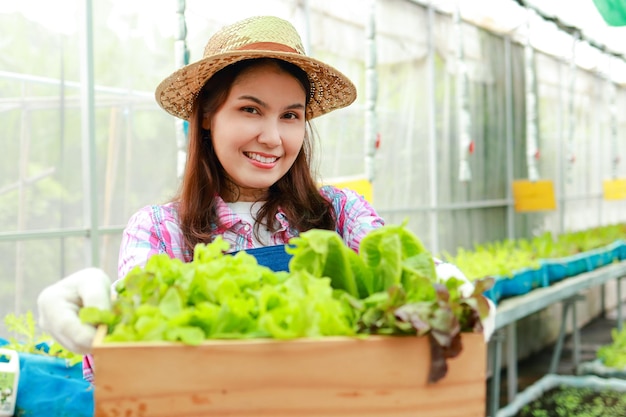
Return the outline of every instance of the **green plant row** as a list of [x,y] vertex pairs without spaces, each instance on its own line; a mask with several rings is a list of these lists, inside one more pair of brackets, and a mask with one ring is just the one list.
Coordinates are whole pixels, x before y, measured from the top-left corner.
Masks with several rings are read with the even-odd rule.
[[539,269],[543,260],[563,258],[597,249],[620,240],[626,240],[626,224],[621,223],[579,231],[569,232],[554,236],[549,231],[533,238],[510,239],[474,245],[472,249],[458,248],[455,256],[447,252],[442,253],[441,258],[459,267],[469,279],[474,280],[486,277],[511,277],[518,271],[526,269]]
[[18,315],[11,313],[7,314],[4,318],[4,323],[9,332],[14,335],[6,340],[0,339],[0,347],[17,351],[23,353],[36,354],[58,358],[66,360],[68,366],[72,366],[82,362],[82,355],[71,352],[53,340],[51,336],[39,329],[36,324],[33,313],[29,309],[26,313]]
[[605,366],[617,369],[623,371],[626,375],[626,328],[619,330],[615,328],[611,331],[612,337],[612,343],[600,347],[597,352],[597,357],[602,361]]
[[626,409],[626,394],[606,388],[602,390],[597,390],[590,387],[574,387],[566,385],[550,389],[541,396],[525,406],[520,411],[515,417],[619,417],[623,416]]

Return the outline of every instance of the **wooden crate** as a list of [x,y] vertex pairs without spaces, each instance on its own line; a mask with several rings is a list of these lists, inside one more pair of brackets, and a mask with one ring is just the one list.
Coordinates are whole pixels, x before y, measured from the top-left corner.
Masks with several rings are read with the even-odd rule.
[[428,338],[375,336],[365,339],[338,337],[320,339],[223,341],[210,341],[196,347],[170,343],[102,343],[102,330],[94,343],[95,379],[95,417],[124,416],[221,416],[366,417],[430,416],[435,417],[484,417],[486,413],[486,345],[481,334],[463,334],[463,351],[459,357],[449,360],[449,370],[445,378],[434,384],[427,384],[430,352]]

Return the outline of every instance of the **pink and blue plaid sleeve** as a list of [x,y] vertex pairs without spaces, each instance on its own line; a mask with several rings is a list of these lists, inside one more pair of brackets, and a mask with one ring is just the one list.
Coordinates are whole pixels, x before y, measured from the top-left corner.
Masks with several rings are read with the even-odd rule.
[[325,186],[320,189],[321,194],[325,196],[333,205],[337,218],[337,231],[342,237],[344,241],[349,247],[358,252],[360,242],[367,233],[384,225],[384,221],[377,213],[370,203],[366,201],[364,197],[352,190],[348,189],[339,189],[333,186]]
[[152,255],[164,253],[173,258],[189,261],[191,255],[184,250],[183,239],[175,208],[170,204],[160,206],[154,205],[142,208],[131,217],[124,231],[120,248],[118,267],[118,279],[122,279],[134,266],[143,266]]
[[[134,266],[143,266],[152,255],[166,252],[170,257],[190,261],[191,255],[183,249],[181,233],[175,208],[170,203],[162,206],[148,206],[141,209],[130,218],[124,231],[120,248],[118,268],[118,279],[122,279]],[[90,354],[83,357],[83,378],[92,383],[94,382],[93,358]]]

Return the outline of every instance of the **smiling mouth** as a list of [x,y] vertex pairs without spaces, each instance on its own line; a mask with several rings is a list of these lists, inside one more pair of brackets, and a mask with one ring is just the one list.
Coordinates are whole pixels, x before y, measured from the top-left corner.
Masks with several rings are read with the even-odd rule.
[[263,156],[259,154],[251,152],[244,152],[244,155],[248,158],[261,163],[266,164],[270,164],[276,162],[279,158],[274,156],[266,157],[268,156]]

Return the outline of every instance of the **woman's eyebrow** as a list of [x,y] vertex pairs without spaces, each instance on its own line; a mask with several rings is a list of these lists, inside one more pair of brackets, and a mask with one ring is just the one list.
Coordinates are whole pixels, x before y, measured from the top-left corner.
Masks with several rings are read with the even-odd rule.
[[[267,103],[260,99],[254,96],[247,95],[243,95],[238,97],[239,100],[248,100],[252,101],[265,108],[269,107]],[[295,103],[285,107],[285,109],[293,110],[300,109],[305,109],[305,105],[301,103]]]
[[247,95],[243,95],[238,97],[239,100],[249,100],[254,102],[263,107],[268,107],[267,103],[266,103],[258,98],[253,96]]
[[305,109],[305,105],[301,103],[296,103],[291,105],[290,105],[286,107],[286,109],[293,110],[303,110]]

